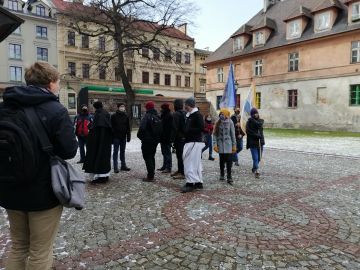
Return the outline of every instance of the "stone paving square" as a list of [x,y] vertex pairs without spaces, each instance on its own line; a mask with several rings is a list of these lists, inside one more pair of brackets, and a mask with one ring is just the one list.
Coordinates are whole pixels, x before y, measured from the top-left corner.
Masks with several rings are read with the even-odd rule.
[[[265,150],[260,179],[255,179],[251,172],[251,158],[248,150],[240,153],[241,167],[233,167],[234,185],[230,186],[224,181],[219,181],[219,169],[218,158],[214,162],[207,160],[207,153],[204,154],[204,190],[185,194],[180,194],[180,187],[184,184],[184,180],[174,180],[168,175],[157,173],[155,183],[143,183],[140,179],[145,176],[145,165],[141,156],[139,143],[136,139],[130,143],[127,162],[132,171],[112,175],[108,184],[87,185],[87,204],[84,210],[65,209],[62,217],[61,226],[55,245],[55,269],[205,269],[247,269],[251,270],[270,269],[360,269],[360,159],[355,156],[345,156],[314,147],[307,145],[304,149],[296,145],[296,149],[280,149],[280,142],[270,139]],[[8,237],[8,224],[4,209],[0,213],[0,268],[4,268],[4,260],[11,244]],[[163,160],[158,146],[157,169]],[[173,163],[176,168],[176,158],[173,154]]]

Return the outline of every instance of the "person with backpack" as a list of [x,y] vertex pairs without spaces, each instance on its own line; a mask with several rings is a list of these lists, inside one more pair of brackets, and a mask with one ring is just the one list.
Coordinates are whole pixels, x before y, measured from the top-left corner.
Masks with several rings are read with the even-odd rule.
[[118,164],[118,159],[119,147],[120,150],[121,171],[130,171],[130,168],[127,167],[125,159],[125,155],[126,143],[131,141],[131,136],[130,121],[126,112],[126,108],[124,103],[119,103],[117,106],[118,110],[111,116],[111,122],[113,133],[113,167],[115,173],[119,173]]
[[92,118],[89,113],[86,105],[82,105],[81,108],[81,112],[77,115],[76,116],[74,120],[75,124],[75,131],[78,141],[80,153],[80,160],[76,163],[84,163],[85,159],[86,152],[85,150],[87,139],[87,138],[89,131],[89,127],[91,126],[92,122]]
[[237,143],[237,148],[236,153],[233,154],[232,160],[235,166],[239,166],[239,160],[238,155],[243,149],[243,137],[245,134],[241,127],[241,121],[240,123],[241,117],[240,112],[240,108],[236,108],[234,113],[231,117],[231,119],[234,125],[235,129],[235,135]]
[[174,102],[174,108],[175,112],[173,114],[173,124],[172,128],[171,141],[174,145],[177,160],[178,170],[172,174],[170,175],[175,179],[183,179],[185,178],[184,173],[183,154],[183,150],[185,143],[185,136],[184,131],[185,127],[186,113],[183,109],[184,104],[182,99],[175,99]]
[[111,152],[113,137],[112,129],[111,125],[110,114],[104,109],[101,101],[97,101],[92,104],[95,109],[95,111],[93,123],[88,136],[87,154],[85,160],[83,168],[85,172],[90,174],[91,182],[92,184],[101,183],[105,183],[109,181],[109,179],[111,168]]
[[193,191],[196,189],[202,189],[203,187],[202,171],[201,154],[204,144],[202,141],[202,132],[204,128],[204,122],[203,117],[196,106],[195,98],[188,98],[185,102],[185,109],[187,112],[186,116],[186,120],[184,132],[185,138],[185,143],[183,152],[184,170],[186,180],[186,184],[182,187],[181,192],[184,193]]
[[141,180],[145,182],[152,182],[156,180],[154,179],[155,173],[155,157],[157,146],[160,140],[162,133],[162,123],[160,117],[155,109],[155,105],[153,101],[149,101],[145,104],[146,112],[141,122],[138,131],[137,136],[141,141],[141,148],[147,171],[147,176]]
[[63,159],[72,159],[76,154],[78,146],[73,126],[66,108],[58,102],[59,82],[60,75],[57,70],[50,64],[43,62],[36,62],[25,70],[26,86],[15,86],[6,88],[3,97],[4,102],[0,104],[0,206],[6,209],[10,226],[11,248],[6,262],[5,269],[10,270],[48,270],[52,268],[53,256],[53,244],[58,230],[63,207],[54,194],[51,182],[50,160],[48,154],[43,151],[37,138],[37,132],[30,123],[31,119],[25,114],[25,110],[34,109],[53,145],[53,153]]
[[213,145],[212,147],[213,142],[212,137],[214,127],[211,115],[209,115],[209,114],[205,116],[205,125],[204,130],[203,132],[205,137],[204,142],[205,140],[205,146],[202,150],[202,153],[209,149],[209,158],[207,158],[211,161],[213,161],[215,160],[212,155]]
[[171,135],[173,122],[173,118],[172,114],[170,110],[170,105],[167,103],[165,103],[161,105],[161,115],[162,127],[163,131],[161,137],[160,143],[161,147],[161,151],[163,156],[163,165],[161,168],[157,169],[163,173],[171,173],[172,165],[171,141]]

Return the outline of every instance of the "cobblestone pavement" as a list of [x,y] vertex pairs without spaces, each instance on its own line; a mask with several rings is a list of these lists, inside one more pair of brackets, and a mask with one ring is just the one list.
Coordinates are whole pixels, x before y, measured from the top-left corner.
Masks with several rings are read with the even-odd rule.
[[[86,209],[81,211],[66,209],[63,214],[60,231],[55,244],[55,269],[243,269],[360,269],[360,160],[355,158],[270,149],[265,150],[261,179],[255,179],[251,173],[251,160],[249,152],[245,150],[240,155],[241,166],[233,168],[234,186],[219,181],[218,159],[214,162],[204,159],[204,190],[186,194],[179,193],[184,180],[173,180],[168,175],[156,174],[156,183],[144,183],[139,180],[144,176],[145,168],[137,142],[132,142],[127,158],[131,171],[112,174],[109,184],[87,185],[88,196]],[[8,237],[8,226],[5,213],[2,209],[0,215],[0,269],[4,264],[7,251],[11,244]],[[161,156],[158,148],[156,167],[160,167]]]

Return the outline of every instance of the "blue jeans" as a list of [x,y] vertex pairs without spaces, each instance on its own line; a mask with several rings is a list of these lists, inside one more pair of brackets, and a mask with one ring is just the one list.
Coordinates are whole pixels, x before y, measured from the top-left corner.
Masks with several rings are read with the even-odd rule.
[[212,153],[213,149],[212,144],[212,135],[210,134],[206,134],[206,144],[204,148],[202,149],[202,153],[208,149],[209,147],[209,158],[212,157]]
[[120,156],[121,166],[122,168],[126,167],[125,156],[126,143],[126,139],[121,139],[115,138],[113,141],[113,165],[114,169],[118,169],[118,159],[119,147],[120,149]]
[[260,149],[258,148],[250,148],[251,153],[253,161],[253,166],[252,170],[253,172],[257,170],[258,170],[259,166],[259,162],[261,161],[261,157],[263,152],[263,147],[261,147],[261,156],[260,153]]
[[243,138],[237,140],[237,144],[236,146],[237,148],[236,153],[233,154],[233,156],[232,161],[234,162],[238,162],[239,158],[238,160],[238,153],[240,153],[243,149]]
[[162,168],[166,169],[171,170],[172,166],[172,161],[171,144],[169,143],[161,143],[161,150],[163,157],[163,164]]
[[84,162],[85,160],[86,153],[85,150],[87,139],[87,137],[79,136],[77,136],[79,146],[80,154],[80,161]]

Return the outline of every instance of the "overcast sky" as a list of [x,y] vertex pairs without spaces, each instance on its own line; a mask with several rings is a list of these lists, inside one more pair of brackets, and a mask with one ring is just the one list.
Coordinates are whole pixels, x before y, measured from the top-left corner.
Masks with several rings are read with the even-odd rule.
[[196,43],[195,48],[204,49],[205,47],[209,47],[211,51],[214,51],[224,42],[242,25],[255,15],[263,6],[263,0],[193,0],[199,8],[199,12],[194,20],[195,26],[190,26],[189,31],[189,35],[195,38]]

